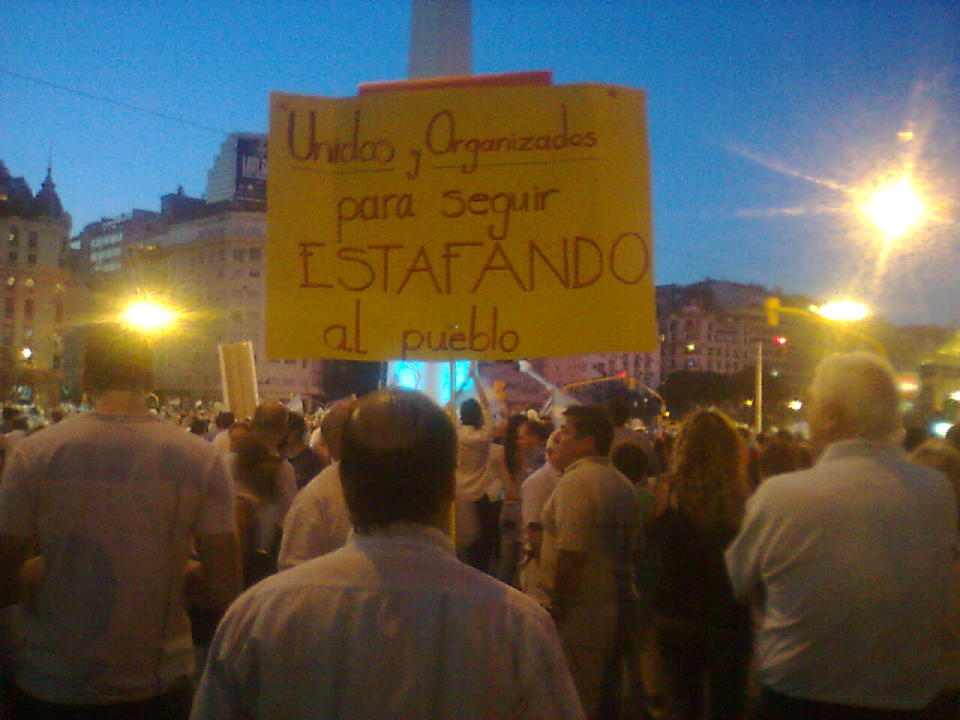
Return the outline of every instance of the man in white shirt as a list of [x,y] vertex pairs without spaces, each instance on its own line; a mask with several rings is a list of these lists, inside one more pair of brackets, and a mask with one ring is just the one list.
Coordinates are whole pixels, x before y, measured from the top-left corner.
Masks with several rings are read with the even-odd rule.
[[314,477],[296,496],[285,521],[278,562],[279,569],[285,569],[342,547],[352,527],[343,491],[339,470],[340,449],[343,426],[355,403],[354,399],[346,399],[334,404],[324,415],[321,424],[325,444],[331,457],[331,464]]
[[345,547],[273,576],[247,591],[228,611],[218,629],[194,703],[193,720],[340,718],[530,718],[558,720],[583,717],[552,620],[537,604],[519,592],[457,561],[445,532],[454,495],[456,434],[444,412],[421,393],[393,387],[361,398],[345,424],[340,465],[345,496],[356,529]]
[[462,559],[472,566],[485,572],[493,572],[493,560],[499,546],[499,520],[502,503],[500,496],[500,474],[505,471],[502,460],[502,448],[494,449],[493,443],[495,430],[489,410],[489,404],[484,390],[478,378],[474,377],[478,399],[469,398],[460,405],[460,426],[457,430],[457,454],[456,485],[457,503],[463,515],[465,510],[473,515],[471,521],[462,524],[473,528],[477,531],[460,553]]
[[[24,440],[9,457],[0,488],[0,607],[21,600],[27,641],[17,649],[17,669],[10,718],[131,718],[180,720],[189,714],[194,655],[184,597],[222,610],[240,592],[240,563],[232,496],[222,456],[203,439],[181,431],[148,412],[144,398],[152,380],[152,349],[141,339],[110,325],[89,330],[84,353],[84,389],[92,396],[96,412],[77,415]],[[189,565],[191,546],[195,546],[201,565]]]
[[564,422],[557,434],[553,462],[563,473],[541,514],[544,534],[540,571],[552,603],[552,612],[567,653],[583,706],[590,718],[618,717],[623,665],[635,651],[639,607],[634,580],[634,560],[642,546],[642,512],[633,486],[610,462],[608,456],[614,429],[604,409],[595,406],[573,405],[564,412]]
[[763,686],[759,718],[916,718],[937,692],[937,665],[948,589],[957,549],[956,504],[949,483],[940,473],[909,463],[896,441],[900,428],[897,389],[888,363],[867,352],[830,357],[818,367],[810,392],[808,419],[814,444],[824,451],[814,468],[767,478],[748,503],[742,530],[726,553],[726,561],[734,591],[741,597],[758,599],[764,614],[758,641],[758,673]]
[[554,431],[549,437],[546,444],[546,462],[523,482],[521,493],[522,520],[524,535],[525,555],[520,572],[520,588],[547,608],[550,604],[550,599],[544,591],[540,570],[540,555],[543,538],[542,509],[560,481],[560,470],[552,463],[559,431]]

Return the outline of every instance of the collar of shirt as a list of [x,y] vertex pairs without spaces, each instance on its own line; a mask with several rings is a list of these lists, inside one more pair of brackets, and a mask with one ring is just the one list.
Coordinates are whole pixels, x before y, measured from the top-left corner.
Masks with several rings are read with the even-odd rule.
[[892,458],[903,457],[904,453],[898,446],[888,442],[862,439],[853,439],[832,443],[824,451],[818,463],[826,462],[851,457],[879,457],[884,456]]
[[580,458],[569,465],[565,468],[563,474],[566,475],[577,468],[587,464],[591,464],[610,465],[610,461],[608,457],[599,455],[593,455]]
[[455,555],[454,545],[448,536],[437,528],[415,523],[397,522],[385,527],[378,527],[367,533],[361,533],[351,530],[346,543],[356,545],[359,549],[381,547],[387,545],[401,545],[421,549],[428,549],[437,550]]

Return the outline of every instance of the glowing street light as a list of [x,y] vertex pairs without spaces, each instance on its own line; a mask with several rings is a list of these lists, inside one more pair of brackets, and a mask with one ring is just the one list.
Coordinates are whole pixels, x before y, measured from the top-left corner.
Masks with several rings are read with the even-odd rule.
[[907,174],[899,178],[880,185],[870,193],[861,207],[861,211],[886,237],[893,239],[901,237],[921,222],[926,214],[926,204]]
[[33,353],[32,349],[28,347],[24,347],[21,351],[21,355],[23,359],[28,361],[32,357]]
[[122,320],[130,329],[146,334],[158,334],[170,329],[175,325],[178,315],[173,309],[155,300],[137,299],[126,306],[122,313]]
[[848,299],[837,299],[829,302],[817,308],[814,312],[821,317],[827,320],[835,322],[854,322],[862,320],[869,315],[869,308],[863,303]]

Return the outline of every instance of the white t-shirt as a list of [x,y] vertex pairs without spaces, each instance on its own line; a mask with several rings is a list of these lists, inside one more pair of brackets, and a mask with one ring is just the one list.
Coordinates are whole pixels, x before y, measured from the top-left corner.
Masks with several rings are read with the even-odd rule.
[[278,562],[279,569],[285,569],[330,552],[343,546],[352,528],[352,523],[344,495],[339,473],[339,462],[335,461],[313,478],[296,496],[284,522],[283,533]]
[[491,422],[484,412],[484,425],[479,428],[464,424],[458,428],[456,483],[457,494],[467,501],[478,501],[487,490],[488,480],[487,475],[492,437]]
[[193,672],[193,648],[183,598],[184,574],[193,536],[236,532],[232,494],[222,456],[204,439],[184,432],[153,416],[115,416],[93,413],[72,417],[23,440],[8,458],[0,491],[0,533],[37,540],[47,569],[36,591],[36,611],[24,614],[27,638],[18,655],[17,684],[29,694],[49,702],[64,704],[115,703],[149,698],[163,692],[174,681]]
[[352,535],[345,547],[268,578],[242,595],[229,609],[217,631],[193,707],[192,720],[236,718],[390,718],[394,720],[507,718],[547,720],[584,718],[552,620],[538,605],[522,594],[456,560],[449,539],[436,529],[404,524],[370,535]]
[[228,455],[231,451],[230,434],[229,430],[221,430],[211,441],[212,445],[223,455]]

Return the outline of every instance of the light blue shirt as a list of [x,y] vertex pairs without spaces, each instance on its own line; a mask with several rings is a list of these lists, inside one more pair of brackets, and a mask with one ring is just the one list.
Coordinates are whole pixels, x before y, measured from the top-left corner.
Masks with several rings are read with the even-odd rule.
[[763,624],[757,640],[760,681],[776,691],[800,699],[888,709],[924,708],[937,692],[938,657],[945,606],[958,541],[955,499],[949,482],[939,473],[910,463],[898,448],[890,444],[853,440],[832,444],[813,468],[767,479],[749,501],[742,530],[725,555],[734,592],[743,598],[755,593],[765,595]]
[[345,547],[275,575],[247,591],[231,606],[217,631],[195,701],[192,719],[405,718],[583,718],[582,710],[552,620],[542,608],[521,593],[457,561],[448,538],[437,529],[404,524],[376,534],[351,534]]

